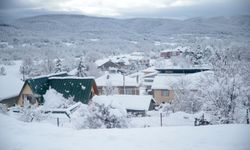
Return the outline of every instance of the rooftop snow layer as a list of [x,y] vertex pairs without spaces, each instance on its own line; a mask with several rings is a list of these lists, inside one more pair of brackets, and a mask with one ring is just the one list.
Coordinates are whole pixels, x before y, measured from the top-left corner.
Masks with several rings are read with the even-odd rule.
[[[118,74],[106,74],[96,79],[96,82],[97,86],[105,86],[109,85],[116,86],[123,86],[123,75],[116,73]],[[137,83],[135,78],[130,78],[132,77],[125,76],[125,86],[138,86],[139,84]]]
[[71,76],[66,76],[64,77],[49,77],[49,79],[94,79],[96,78],[91,76],[87,77],[83,77]]
[[20,61],[14,61],[15,64],[13,65],[0,65],[0,67],[4,66],[7,74],[5,75],[0,76],[0,99],[5,99],[3,98],[9,97],[14,95],[18,95],[23,85],[22,77],[20,73],[19,72],[20,67],[22,62]]
[[120,105],[127,109],[138,110],[145,110],[147,111],[149,109],[150,103],[153,98],[151,95],[114,95],[108,96],[103,95],[99,96],[95,96],[93,97],[93,101],[99,103],[99,104],[110,105],[116,105],[114,106]]
[[152,89],[166,89],[181,88],[184,86],[189,89],[197,89],[199,84],[203,78],[213,72],[210,71],[206,71],[202,72],[189,74],[158,74],[155,78],[152,85]]

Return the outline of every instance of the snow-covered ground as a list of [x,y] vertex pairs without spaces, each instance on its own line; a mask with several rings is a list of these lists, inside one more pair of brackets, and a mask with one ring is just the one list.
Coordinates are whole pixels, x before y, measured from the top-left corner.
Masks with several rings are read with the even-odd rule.
[[110,150],[114,149],[125,150],[131,149],[142,150],[150,150],[155,149],[160,150],[164,150],[168,149],[175,150],[187,149],[192,150],[237,150],[249,150],[250,146],[249,137],[250,139],[250,126],[248,125],[237,124],[233,125],[218,125],[194,127],[195,126],[183,126],[161,127],[142,128],[120,129],[92,129],[78,130],[62,127],[57,127],[51,124],[45,123],[39,123],[35,122],[31,123],[27,123],[19,121],[12,117],[0,114],[0,148],[4,150],[60,150],[68,150],[72,149],[77,150],[87,149],[96,150]]
[[23,85],[23,81],[21,79],[22,77],[19,71],[21,65],[21,61],[14,61],[15,64],[10,66],[0,65],[0,67],[3,66],[5,67],[6,71],[7,74],[3,76],[0,76],[0,99],[3,98],[19,94],[20,91]]

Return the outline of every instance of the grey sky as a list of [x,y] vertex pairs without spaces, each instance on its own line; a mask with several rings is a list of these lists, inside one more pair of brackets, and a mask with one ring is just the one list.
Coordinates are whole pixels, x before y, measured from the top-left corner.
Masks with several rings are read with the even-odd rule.
[[95,16],[100,16],[122,18],[144,17],[161,18],[179,18],[204,17],[221,16],[244,15],[250,15],[250,0],[0,0],[0,10],[1,16],[8,17],[21,17],[52,13],[68,13],[81,14]]

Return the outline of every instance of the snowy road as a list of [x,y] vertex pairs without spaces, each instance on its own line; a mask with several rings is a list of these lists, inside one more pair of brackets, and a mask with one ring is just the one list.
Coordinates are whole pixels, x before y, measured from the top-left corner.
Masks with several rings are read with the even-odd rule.
[[0,114],[0,149],[5,150],[72,150],[80,150],[84,149],[99,150],[130,150],[164,150],[168,149],[173,150],[207,150],[249,150],[250,146],[250,125],[226,125],[195,127],[191,126],[165,127],[140,128],[124,129],[106,129],[76,130],[69,128],[59,128],[51,124],[45,123],[26,123],[18,121],[14,118]]

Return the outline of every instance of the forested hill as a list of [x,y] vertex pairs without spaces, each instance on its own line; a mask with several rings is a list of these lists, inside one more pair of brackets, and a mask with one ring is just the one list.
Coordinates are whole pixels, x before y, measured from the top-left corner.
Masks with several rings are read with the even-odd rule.
[[[208,38],[219,39],[227,39],[237,41],[243,41],[250,38],[250,16],[219,17],[209,18],[193,18],[184,20],[162,19],[143,18],[131,19],[118,19],[94,17],[79,15],[43,15],[39,16],[18,19],[11,22],[0,21],[0,43],[4,42],[0,47],[6,49],[12,48],[20,50],[21,49],[30,49],[34,50],[39,49],[45,49],[62,50],[66,49],[87,51],[91,49],[95,51],[105,51],[109,50],[116,51],[129,51],[140,50],[147,51],[155,49],[162,49],[166,48],[167,43],[180,43],[182,44],[191,43],[198,39]],[[166,43],[164,44],[159,47],[160,43]],[[155,42],[159,42],[156,46]]]

